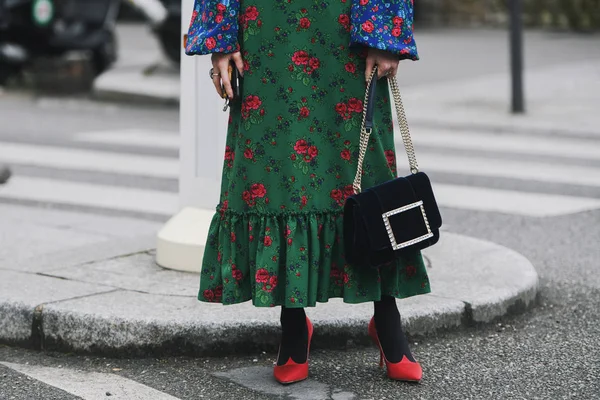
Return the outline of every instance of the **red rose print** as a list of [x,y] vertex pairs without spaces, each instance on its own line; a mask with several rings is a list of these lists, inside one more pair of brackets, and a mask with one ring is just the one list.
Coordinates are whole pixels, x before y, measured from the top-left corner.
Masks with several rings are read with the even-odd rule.
[[306,107],[302,107],[300,110],[300,116],[301,118],[305,118],[309,116],[310,112],[308,108]]
[[302,196],[301,199],[301,207],[302,207],[306,206],[307,202],[307,198],[306,196]]
[[235,232],[231,232],[230,236],[231,242],[235,242],[236,238],[236,236]]
[[245,13],[245,17],[249,20],[256,20],[259,14],[256,7],[254,6],[250,6],[246,9]]
[[397,37],[401,35],[401,29],[398,27],[394,27],[396,28],[393,28],[391,34],[393,35],[391,36]]
[[246,202],[250,201],[252,198],[252,196],[250,192],[248,191],[244,191],[242,195],[242,199]]
[[[294,67],[293,64],[291,64],[288,66],[288,70],[291,72],[294,71]],[[290,91],[291,93],[291,90]]]
[[265,109],[261,109],[259,113],[261,116],[264,116],[265,112]]
[[307,152],[308,146],[307,142],[303,139],[301,139],[297,141],[294,147],[294,150],[299,154],[304,154]]
[[373,23],[371,21],[367,20],[362,24],[362,28],[365,32],[370,33],[373,31],[374,27]]
[[293,245],[292,244],[292,240],[293,239],[289,238],[287,243],[288,243],[289,246]]
[[310,146],[307,151],[311,158],[313,158],[317,156],[318,154],[318,150],[316,146]]
[[214,289],[214,293],[215,299],[216,301],[220,301],[222,297],[223,287],[221,284]]
[[273,289],[277,286],[278,280],[278,279],[276,275],[274,275],[270,277],[269,283]]
[[305,51],[300,50],[302,51],[297,51],[293,54],[292,59],[293,62],[297,65],[305,65],[308,63],[309,57],[308,53]]
[[367,4],[369,0],[360,0],[360,5],[363,6]]
[[220,262],[221,262],[222,258],[222,253],[220,252],[218,252],[217,257],[217,261]]
[[258,183],[252,185],[250,190],[253,198],[256,197],[262,198],[266,194],[266,190],[263,184],[262,183]]
[[262,102],[258,96],[252,95],[248,95],[245,100],[245,104],[248,109],[258,109],[262,103]]
[[285,235],[286,239],[291,233],[291,231],[288,224],[286,227],[286,231]]
[[385,150],[384,153],[387,160],[389,166],[393,166],[395,163],[395,155],[394,151],[390,150]]
[[210,50],[214,49],[216,46],[216,41],[213,37],[209,37],[205,39],[205,46]]
[[343,197],[343,194],[341,190],[337,189],[333,189],[330,194],[330,197],[335,200],[338,201]]
[[299,23],[300,27],[306,29],[310,27],[310,23],[311,24],[309,19],[305,17],[304,17],[300,19]]
[[269,277],[269,273],[266,269],[262,268],[258,270],[257,270],[255,278],[256,280],[256,282],[265,283],[268,281]]
[[214,301],[213,300],[215,296],[215,295],[213,291],[209,289],[208,289],[203,292],[203,296],[206,300],[210,301]]
[[347,273],[343,273],[343,279],[344,283],[348,283],[349,279],[349,275]]
[[226,6],[224,4],[220,3],[218,3],[217,6],[217,12],[220,13],[224,13],[226,10]]
[[250,159],[254,158],[253,157],[253,153],[251,149],[246,149],[244,152],[244,154],[245,158]]
[[297,157],[296,158],[296,154],[291,154],[290,159],[293,161],[295,161]]
[[192,17],[191,20],[194,21],[195,21],[199,13],[197,12],[199,11],[195,11],[192,13]]
[[348,149],[344,149],[340,154],[342,159],[346,160],[350,160],[350,151]]
[[344,195],[345,197],[352,196],[354,194],[354,190],[352,185],[346,185],[344,188]]
[[362,100],[361,100],[357,98],[350,98],[348,102],[348,109],[352,111],[358,113],[362,112],[363,105]]
[[223,21],[223,15],[220,14],[215,17],[215,22],[220,23]]
[[343,115],[347,110],[347,105],[344,103],[337,103],[335,107],[336,112],[341,115]]
[[303,158],[305,162],[309,162],[313,159],[312,158],[309,154],[305,154],[303,157]]
[[243,273],[238,269],[234,270],[236,271],[232,271],[232,274],[234,278],[238,281],[242,280],[243,278]]
[[347,25],[351,22],[350,21],[349,15],[345,14],[340,14],[338,18],[338,23],[340,23],[342,25]]
[[396,16],[395,16],[392,21],[394,26],[398,26],[403,24],[403,18]]
[[319,68],[320,64],[319,58],[313,57],[309,59],[309,65],[313,70]]
[[233,160],[234,158],[234,151],[230,148],[232,147],[226,146],[225,156],[225,160]]
[[345,64],[345,68],[347,72],[354,73],[355,73],[356,69],[356,65],[352,62],[349,62]]
[[272,240],[270,236],[265,236],[264,241],[264,245],[267,247],[271,246],[272,242]]
[[411,277],[415,275],[417,271],[416,272],[416,267],[410,265],[406,267],[406,272],[407,276]]

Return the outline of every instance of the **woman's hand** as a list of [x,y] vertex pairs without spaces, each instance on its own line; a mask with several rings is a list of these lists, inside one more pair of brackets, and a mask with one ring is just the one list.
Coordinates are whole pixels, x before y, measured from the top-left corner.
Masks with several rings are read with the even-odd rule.
[[366,60],[365,80],[368,81],[373,69],[374,65],[378,65],[377,78],[378,79],[385,76],[388,71],[390,76],[394,76],[397,74],[399,59],[394,53],[374,48],[369,48]]
[[228,68],[229,64],[229,60],[233,60],[241,76],[243,76],[243,60],[240,51],[232,53],[213,53],[211,56],[211,60],[213,67],[213,74],[220,73],[220,75],[215,75],[211,78],[219,96],[222,96],[222,86],[224,86],[229,99],[234,97],[233,91],[229,77]]

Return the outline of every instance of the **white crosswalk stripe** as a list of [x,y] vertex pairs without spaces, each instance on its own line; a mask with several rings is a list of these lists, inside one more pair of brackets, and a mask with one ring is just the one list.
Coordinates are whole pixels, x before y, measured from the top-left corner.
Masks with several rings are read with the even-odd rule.
[[178,398],[114,373],[87,372],[64,368],[38,366],[5,362],[0,362],[3,365],[11,369],[85,400],[104,400],[108,398],[135,400],[178,400]]
[[[544,185],[566,184],[594,190],[600,188],[600,140],[529,136],[518,134],[467,133],[441,130],[417,129],[413,134],[420,166],[427,172],[464,177],[477,177],[491,180],[502,178],[505,182],[498,188],[483,187],[470,183],[460,185],[434,181],[434,188],[439,205],[443,207],[537,217],[557,216],[600,208],[600,198],[576,196],[571,193],[551,194],[543,193]],[[176,180],[180,170],[179,162],[175,156],[151,156],[123,152],[137,149],[143,153],[145,149],[168,150],[170,155],[179,145],[179,137],[176,133],[134,129],[100,132],[83,132],[73,138],[74,143],[122,148],[120,152],[18,143],[0,143],[0,160],[13,164],[62,170],[106,174],[117,177],[121,176]],[[164,215],[169,216],[177,211],[178,195],[173,191],[91,182],[73,182],[55,178],[15,175],[8,185],[0,187],[0,199],[24,200]],[[397,156],[400,172],[407,166],[400,136],[397,131]],[[529,192],[511,187],[511,182],[535,183],[537,192]],[[563,158],[568,158],[577,162],[556,162]],[[482,151],[493,151],[494,156],[482,155]],[[536,156],[534,161],[527,156]]]

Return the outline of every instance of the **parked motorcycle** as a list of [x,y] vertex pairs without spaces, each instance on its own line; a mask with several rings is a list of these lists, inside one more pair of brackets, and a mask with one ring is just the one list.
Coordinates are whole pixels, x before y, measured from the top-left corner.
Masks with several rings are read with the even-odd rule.
[[72,51],[90,51],[94,74],[100,74],[116,61],[117,47],[114,29],[121,1],[119,0],[0,0],[0,81],[28,66],[37,59],[46,58],[58,58]]

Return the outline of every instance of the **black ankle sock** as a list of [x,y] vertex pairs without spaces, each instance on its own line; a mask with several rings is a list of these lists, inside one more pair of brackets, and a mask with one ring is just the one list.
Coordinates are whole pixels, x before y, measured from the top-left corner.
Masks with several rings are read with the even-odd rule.
[[401,361],[404,355],[411,361],[415,361],[410,351],[408,341],[404,333],[402,328],[400,315],[397,307],[395,298],[391,296],[382,296],[381,300],[374,302],[374,316],[375,324],[378,336],[385,355],[388,361],[394,363]]
[[307,357],[308,337],[308,330],[304,308],[288,308],[282,307],[280,320],[282,329],[281,343],[277,365],[284,365],[291,357],[293,361],[300,364],[306,362]]

